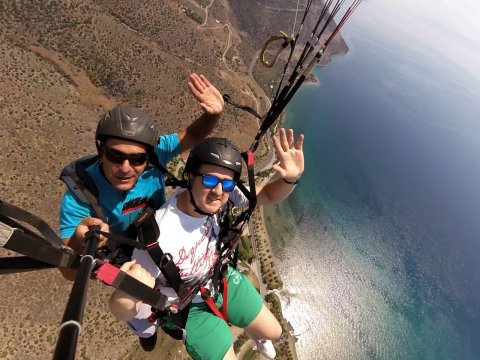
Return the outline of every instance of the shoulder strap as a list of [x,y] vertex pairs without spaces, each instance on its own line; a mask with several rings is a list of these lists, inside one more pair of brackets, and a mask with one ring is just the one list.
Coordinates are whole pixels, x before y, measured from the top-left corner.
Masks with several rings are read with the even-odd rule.
[[106,218],[102,210],[98,201],[98,190],[92,178],[87,173],[86,168],[98,160],[98,155],[88,156],[72,162],[63,169],[60,175],[60,180],[62,180],[72,192],[78,200],[91,206],[96,214],[97,217],[106,222]]
[[139,240],[145,247],[152,259],[159,268],[169,284],[176,292],[180,299],[184,299],[189,293],[182,282],[179,269],[175,264],[170,253],[164,253],[158,243],[158,239],[160,234],[160,230],[154,215],[154,211],[150,208],[146,208],[134,221],[134,225],[137,229],[138,237]]

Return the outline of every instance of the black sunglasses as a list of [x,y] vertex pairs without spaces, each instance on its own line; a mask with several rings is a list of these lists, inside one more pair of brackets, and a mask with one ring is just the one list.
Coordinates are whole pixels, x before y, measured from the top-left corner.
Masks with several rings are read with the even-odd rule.
[[216,187],[220,182],[222,186],[222,190],[226,192],[232,192],[236,185],[236,181],[231,179],[221,179],[213,175],[197,173],[192,172],[192,175],[197,176],[202,176],[202,185],[208,189],[212,189]]
[[118,164],[123,164],[124,160],[128,160],[131,166],[139,166],[144,164],[147,160],[147,153],[134,153],[128,154],[103,145],[103,152],[107,160],[113,163]]

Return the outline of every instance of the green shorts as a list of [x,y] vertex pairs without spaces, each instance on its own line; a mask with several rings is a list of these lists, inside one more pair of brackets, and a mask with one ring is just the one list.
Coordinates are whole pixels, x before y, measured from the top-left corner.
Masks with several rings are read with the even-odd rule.
[[[185,342],[187,351],[193,359],[210,360],[218,360],[222,359],[227,351],[233,344],[233,340],[228,326],[226,322],[211,312],[205,303],[196,303],[191,305],[186,325],[186,338]],[[240,273],[229,266],[227,271],[228,289],[228,321],[237,327],[244,328],[250,324],[256,317],[259,313],[263,304],[263,299],[244,274]],[[219,309],[222,303],[221,294],[216,302]]]

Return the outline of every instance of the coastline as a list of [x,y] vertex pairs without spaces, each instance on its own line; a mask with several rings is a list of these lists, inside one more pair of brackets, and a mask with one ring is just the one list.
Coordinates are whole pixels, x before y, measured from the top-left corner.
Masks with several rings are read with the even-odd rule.
[[[288,341],[288,345],[291,351],[292,351],[293,359],[297,360],[298,358],[296,348],[297,337],[292,334],[295,334],[295,330],[290,321],[283,316],[283,310],[281,307],[282,313],[282,318],[284,322],[285,330],[287,330],[287,334],[283,334],[285,335]],[[272,243],[272,239],[268,231],[268,221],[266,216],[264,207],[262,206],[260,210],[261,217],[261,221],[265,238],[267,243],[268,243],[273,253]],[[282,302],[280,298],[276,293],[275,295],[280,302]],[[275,272],[279,273],[274,262]],[[283,290],[283,280],[282,282],[282,286],[279,290]],[[281,279],[280,274],[279,277]]]
[[[283,282],[277,268],[275,255],[273,251],[272,242],[272,238],[275,234],[269,234],[267,224],[271,221],[269,215],[265,213],[265,208],[262,206],[256,209],[252,215],[249,224],[248,229],[255,257],[250,267],[251,272],[258,278],[258,288],[261,294],[264,298],[270,309],[281,323],[283,330],[282,338],[275,343],[275,347],[279,349],[277,356],[280,359],[285,358],[297,360],[298,358],[296,348],[297,337],[293,335],[296,332],[289,320],[283,316],[282,301],[278,294],[283,288]],[[264,172],[270,168],[275,159],[273,144],[267,145],[267,157],[271,161],[266,161],[260,169],[256,169],[256,172]],[[274,176],[274,172],[269,172],[266,177],[260,177],[260,183],[269,182]]]
[[311,73],[310,73],[308,77],[305,79],[304,84],[310,86],[320,86],[320,80],[313,72]]
[[[270,218],[270,216],[265,214],[265,207],[259,206],[253,213],[249,222],[248,230],[255,257],[249,269],[255,274],[251,277],[251,281],[258,284],[258,289],[270,309],[281,323],[283,331],[281,339],[274,343],[277,350],[277,358],[298,360],[296,345],[297,340],[295,329],[288,319],[283,316],[282,301],[278,293],[283,289],[283,282],[277,268],[275,255],[273,251],[272,243],[272,239],[276,234],[269,233],[267,225],[273,225],[274,229],[276,225]],[[255,171],[256,183],[266,183],[275,177],[275,173],[271,168],[272,164],[276,161],[275,151],[270,138],[266,137],[262,143],[263,153],[256,160]],[[312,72],[309,77],[305,79],[304,86],[320,86],[320,81]],[[282,114],[276,123],[275,128],[282,126],[286,121],[286,115]],[[273,211],[280,212],[277,203]],[[251,80],[256,83],[261,88],[252,75]],[[244,354],[244,346],[239,354]],[[256,281],[252,278],[256,276]],[[238,359],[244,359],[243,356]]]

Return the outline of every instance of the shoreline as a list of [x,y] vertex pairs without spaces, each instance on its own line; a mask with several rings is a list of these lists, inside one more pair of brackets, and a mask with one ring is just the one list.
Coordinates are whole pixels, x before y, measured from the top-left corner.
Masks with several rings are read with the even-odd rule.
[[[250,270],[257,276],[259,285],[259,290],[265,301],[281,323],[283,330],[282,338],[273,344],[280,348],[280,353],[287,354],[291,359],[298,360],[296,345],[297,339],[294,328],[290,321],[283,314],[282,302],[277,293],[284,288],[283,281],[278,271],[275,255],[273,251],[271,234],[269,234],[267,224],[269,221],[263,206],[259,206],[253,213],[248,226],[251,241],[255,256],[255,259],[250,266]],[[256,169],[256,172],[260,171],[263,172],[271,168],[271,164],[275,158],[273,145],[269,144],[267,151],[271,161],[264,164],[263,169]],[[270,181],[274,176],[274,172],[270,172],[267,177],[261,177],[261,183]]]
[[[286,318],[283,314],[283,309],[281,306],[282,316],[283,321],[284,319],[284,324],[288,332],[286,336],[288,340],[289,347],[292,352],[293,358],[294,360],[298,360],[298,358],[296,346],[297,338],[294,334],[295,330],[289,319]],[[264,234],[269,245],[272,249],[273,253],[272,243],[272,239],[268,231],[267,222],[268,220],[266,219],[264,206],[262,206],[260,210],[261,215],[261,219],[264,230]],[[275,270],[278,274],[277,266],[274,261]],[[279,296],[275,294],[278,299],[281,305],[281,300]],[[282,286],[279,291],[284,288],[282,280]]]
[[[248,227],[250,238],[254,253],[254,261],[250,264],[249,269],[258,280],[259,290],[264,300],[282,324],[283,332],[281,339],[274,343],[279,349],[277,357],[298,360],[296,344],[298,340],[295,330],[291,322],[284,316],[281,297],[277,293],[284,288],[283,281],[278,271],[275,255],[273,251],[272,242],[273,237],[278,236],[275,232],[269,233],[267,224],[274,228],[276,224],[265,212],[264,206],[257,208],[251,216]],[[259,150],[263,148],[260,156],[256,159],[255,174],[257,184],[269,181],[276,174],[270,169],[276,158],[273,144],[267,138],[262,140]],[[251,82],[258,93],[254,91],[250,94],[256,105],[256,112],[261,113],[262,103],[266,106],[265,113],[271,106],[270,100],[261,84],[257,80],[251,70],[258,59],[259,50],[250,63],[247,83]],[[312,70],[301,85],[319,87],[322,82]],[[286,122],[286,116],[283,112],[272,128],[277,128]],[[331,59],[332,53],[328,51],[325,60],[314,67],[325,66]]]
[[278,272],[273,251],[271,239],[268,233],[263,207],[259,207],[253,213],[249,224],[251,242],[254,249],[255,259],[250,266],[251,273],[258,278],[259,290],[267,305],[281,323],[283,331],[281,338],[273,344],[279,350],[277,356],[283,355],[287,358],[298,360],[296,345],[297,338],[291,334],[296,333],[289,320],[284,317],[280,297],[275,293],[283,289],[283,283]]
[[[272,242],[272,235],[268,231],[267,223],[269,216],[265,216],[265,207],[259,206],[253,213],[249,222],[248,230],[255,256],[254,260],[250,266],[250,270],[254,273],[258,280],[259,288],[260,293],[271,310],[281,323],[283,331],[281,338],[276,342],[274,342],[276,348],[281,348],[276,356],[288,354],[286,357],[294,360],[298,360],[296,345],[298,339],[294,334],[296,333],[292,324],[283,314],[282,302],[277,292],[282,290],[284,286],[275,261],[276,257],[273,251]],[[263,142],[265,147],[265,151],[255,167],[256,184],[265,183],[271,180],[275,177],[275,172],[270,169],[276,159],[275,152],[272,142],[267,140]],[[320,86],[320,80],[312,73],[305,81],[303,85],[308,86]],[[286,122],[286,115],[282,114],[273,127],[277,128]],[[252,75],[251,80],[256,81]],[[270,300],[273,296],[276,300]]]

